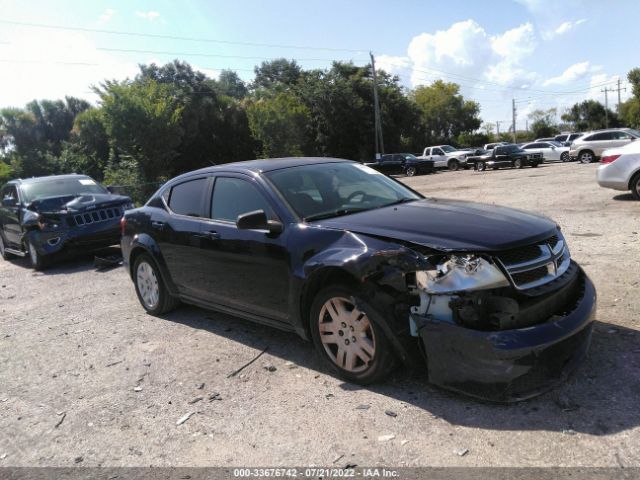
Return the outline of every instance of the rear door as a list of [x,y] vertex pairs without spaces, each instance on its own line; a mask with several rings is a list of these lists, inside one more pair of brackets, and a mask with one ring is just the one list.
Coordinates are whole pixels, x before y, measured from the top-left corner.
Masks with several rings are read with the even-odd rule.
[[11,200],[15,202],[15,206],[4,206],[0,202],[0,222],[2,226],[2,232],[8,246],[19,249],[21,246],[22,233],[20,225],[20,201],[17,187],[13,184],[4,186],[0,194],[1,199]]
[[203,225],[206,221],[206,199],[211,186],[211,178],[207,176],[188,178],[172,187],[162,196],[168,208],[168,212],[157,210],[151,219],[151,229],[174,282],[177,288],[181,294],[194,297],[203,297],[206,292],[205,285],[206,267],[202,261],[203,236],[202,238]]
[[241,230],[236,227],[237,216],[256,210],[264,210],[269,219],[275,220],[279,218],[275,204],[262,183],[248,175],[220,173],[216,176],[209,206],[209,218],[203,225],[202,235],[206,238],[203,243],[201,263],[207,267],[204,281],[208,301],[244,312],[284,322],[288,322],[289,268],[289,255],[286,247],[287,227],[280,235],[272,235],[263,230]]

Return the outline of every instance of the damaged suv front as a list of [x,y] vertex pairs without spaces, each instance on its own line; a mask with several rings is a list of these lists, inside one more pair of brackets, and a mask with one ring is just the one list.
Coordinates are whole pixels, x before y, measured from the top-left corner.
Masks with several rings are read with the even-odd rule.
[[412,335],[420,337],[427,356],[430,382],[482,398],[500,401],[518,400],[536,395],[566,376],[586,352],[589,344],[596,297],[593,285],[578,265],[572,261],[564,238],[558,229],[554,234],[528,245],[493,252],[433,254],[425,255],[430,267],[408,276],[409,289],[418,299],[411,308],[410,320]]
[[112,194],[90,177],[76,174],[33,178],[11,181],[2,188],[2,209],[0,213],[0,240],[3,256],[28,256],[32,266],[36,269],[44,268],[55,255],[65,251],[72,252],[82,249],[96,249],[115,244],[119,241],[119,221],[126,210],[134,207],[129,197]]

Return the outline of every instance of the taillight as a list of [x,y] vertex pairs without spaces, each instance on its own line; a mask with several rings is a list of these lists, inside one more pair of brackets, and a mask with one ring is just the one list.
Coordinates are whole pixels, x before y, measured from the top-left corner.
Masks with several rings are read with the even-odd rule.
[[124,235],[126,226],[126,219],[123,215],[120,220],[120,232],[122,236]]
[[617,155],[611,155],[605,156],[601,158],[600,162],[604,164],[608,164],[613,162],[621,156],[620,154],[615,154]]

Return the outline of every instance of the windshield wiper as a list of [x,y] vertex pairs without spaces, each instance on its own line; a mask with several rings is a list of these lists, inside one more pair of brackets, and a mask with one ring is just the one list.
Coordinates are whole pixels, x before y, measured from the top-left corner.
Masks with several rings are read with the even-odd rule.
[[335,217],[341,216],[362,211],[369,210],[369,208],[355,207],[349,208],[340,208],[329,212],[325,212],[317,214],[304,217],[303,221],[309,221],[318,220]]
[[391,206],[399,204],[406,203],[418,200],[419,199],[409,198],[403,198],[398,200],[381,206],[380,208],[385,207]]

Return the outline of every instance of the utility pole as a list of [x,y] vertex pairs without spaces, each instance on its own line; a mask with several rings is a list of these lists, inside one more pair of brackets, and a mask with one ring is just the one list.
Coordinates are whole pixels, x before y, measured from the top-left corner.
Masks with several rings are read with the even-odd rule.
[[608,128],[608,93],[609,91],[613,92],[614,90],[615,89],[610,89],[606,87],[600,91],[605,93],[605,128]]
[[618,99],[617,108],[618,112],[620,107],[621,101],[621,90],[622,90],[626,91],[626,87],[623,89],[621,89],[621,81],[619,78],[617,81],[617,93]]
[[528,131],[528,119],[526,119],[525,124],[525,129],[528,134],[529,129]]
[[373,85],[374,97],[374,120],[375,126],[376,158],[378,153],[384,154],[384,145],[382,129],[381,118],[378,95],[378,88],[376,71],[375,66],[375,60],[372,52],[370,52],[371,61],[372,69]]
[[497,135],[498,139],[500,135],[500,124],[504,122],[500,121],[496,121]]
[[512,101],[512,123],[513,139],[513,143],[517,143],[516,140],[516,113],[515,98],[513,98]]

